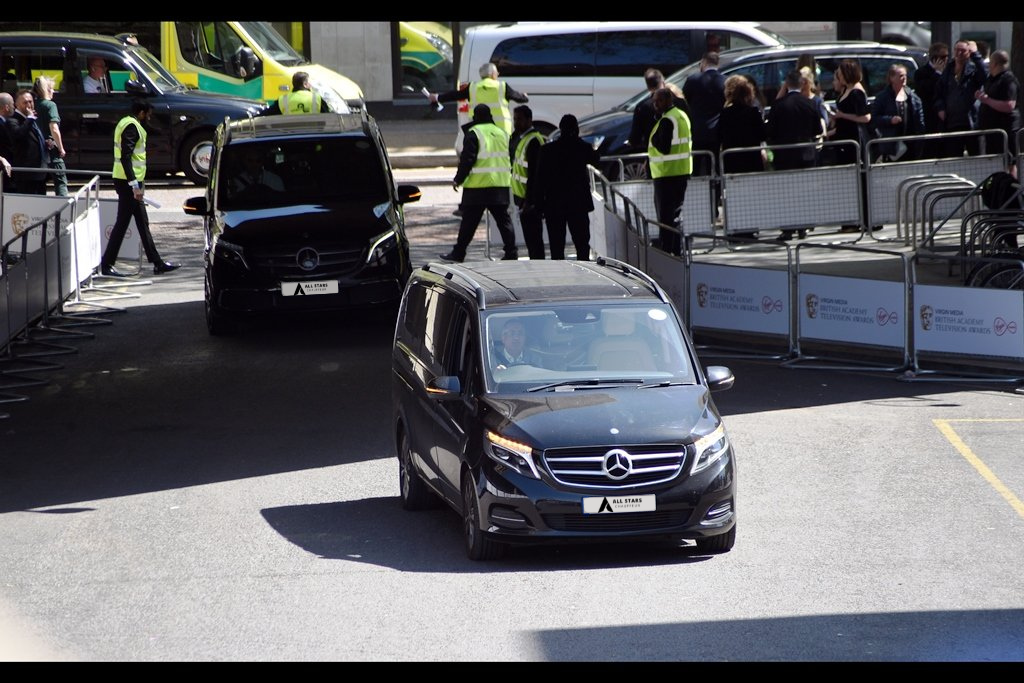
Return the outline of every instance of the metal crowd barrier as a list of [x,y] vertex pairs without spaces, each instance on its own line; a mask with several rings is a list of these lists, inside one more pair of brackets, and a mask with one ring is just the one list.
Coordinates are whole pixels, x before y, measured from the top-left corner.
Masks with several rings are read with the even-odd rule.
[[954,175],[979,184],[992,173],[1006,169],[1007,158],[1005,153],[943,158],[932,158],[902,161],[870,162],[872,157],[883,144],[903,141],[921,145],[930,140],[957,138],[981,138],[992,131],[967,131],[963,132],[882,138],[869,141],[867,147],[867,160],[864,169],[868,200],[868,225],[892,224],[899,218],[898,195],[892,190],[909,178],[916,176]]
[[[946,358],[956,370],[946,371],[944,376],[961,376],[973,381],[1024,382],[1024,292],[967,287],[940,286],[919,278],[916,262],[922,255],[863,245],[804,243],[793,246],[731,236],[688,235],[683,238],[684,249],[680,258],[661,251],[647,238],[653,228],[668,228],[643,215],[637,205],[620,193],[620,183],[610,182],[595,172],[595,183],[604,202],[607,244],[628,252],[626,260],[648,272],[668,292],[696,341],[713,338],[714,343],[698,347],[710,355],[724,355],[715,349],[754,355],[753,348],[763,348],[786,367],[890,372],[907,381],[929,375],[940,376],[940,370],[921,367],[921,360],[934,363]],[[970,370],[965,361],[996,365],[1004,375]],[[889,362],[878,362],[879,354],[892,356]],[[849,253],[851,257],[828,258],[838,252]],[[951,260],[961,256],[941,255]]]
[[9,389],[41,385],[48,381],[25,373],[61,368],[58,364],[43,359],[47,357],[77,352],[77,348],[57,342],[75,338],[92,338],[92,334],[72,328],[96,324],[110,324],[109,320],[68,310],[78,303],[113,312],[117,310],[86,301],[81,296],[83,283],[89,283],[95,277],[103,247],[98,177],[94,176],[73,194],[65,197],[49,195],[4,194],[0,180],[0,328],[1,402],[28,400],[23,396],[7,393]]

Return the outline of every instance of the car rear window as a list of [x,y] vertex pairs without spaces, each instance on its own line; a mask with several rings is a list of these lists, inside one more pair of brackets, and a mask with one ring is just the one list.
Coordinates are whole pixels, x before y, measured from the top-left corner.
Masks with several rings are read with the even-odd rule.
[[380,203],[388,200],[389,189],[383,163],[373,142],[361,135],[323,139],[282,139],[230,145],[223,149],[218,180],[218,204],[224,210],[249,209],[322,202],[357,201]]

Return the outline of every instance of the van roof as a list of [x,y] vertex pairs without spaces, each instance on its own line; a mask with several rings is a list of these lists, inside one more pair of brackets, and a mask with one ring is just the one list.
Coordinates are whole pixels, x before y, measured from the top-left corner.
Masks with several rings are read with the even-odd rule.
[[358,113],[328,113],[297,115],[251,116],[246,119],[233,120],[227,119],[229,139],[243,139],[276,138],[295,135],[339,135],[349,133],[360,133],[368,135],[375,122],[364,110]]
[[508,261],[485,261],[450,264],[429,263],[417,272],[432,274],[460,288],[471,298],[476,299],[478,308],[485,309],[489,306],[552,301],[585,301],[645,298],[668,302],[668,296],[656,282],[643,272],[623,262],[602,257],[593,262],[548,260]]

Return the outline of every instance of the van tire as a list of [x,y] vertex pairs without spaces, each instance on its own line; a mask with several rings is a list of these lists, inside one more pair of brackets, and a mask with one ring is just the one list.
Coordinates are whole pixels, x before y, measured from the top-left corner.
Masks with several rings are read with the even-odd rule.
[[699,552],[707,554],[715,554],[727,552],[733,548],[736,536],[736,524],[726,533],[714,536],[696,539],[696,547]]
[[463,475],[462,481],[463,515],[463,532],[467,555],[471,560],[478,561],[496,560],[504,555],[506,548],[505,544],[494,541],[480,528],[480,516],[479,505],[472,474],[466,470]]
[[399,436],[398,448],[400,497],[403,510],[414,511],[429,509],[435,507],[437,499],[427,487],[412,463],[411,449],[409,445],[408,438],[403,429]]
[[213,148],[213,130],[201,130],[190,134],[181,145],[179,153],[179,167],[190,182],[200,186],[205,186],[208,178],[210,159]]
[[216,303],[216,294],[210,282],[210,277],[208,273],[204,279],[204,311],[208,331],[211,336],[226,336],[235,332],[237,328],[234,320],[230,319]]

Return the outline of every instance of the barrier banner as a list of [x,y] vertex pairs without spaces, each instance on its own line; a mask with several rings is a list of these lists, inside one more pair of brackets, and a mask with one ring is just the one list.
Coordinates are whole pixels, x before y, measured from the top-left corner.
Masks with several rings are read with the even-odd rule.
[[94,206],[93,209],[76,217],[73,227],[75,256],[72,260],[69,282],[76,284],[84,281],[100,263],[103,248],[101,242],[100,213]]
[[929,285],[916,285],[914,300],[914,342],[916,350],[946,352],[962,354],[1010,357],[1024,361],[1024,292],[1020,291],[984,288]]
[[904,315],[906,308],[905,286],[903,282],[894,282],[821,275],[800,274],[798,278],[798,301],[800,337],[848,343],[905,348],[906,326]]
[[[31,226],[46,218],[70,202],[69,198],[47,195],[4,194],[2,224],[0,224],[0,244],[5,244],[11,239],[20,235]],[[29,241],[28,248],[31,253],[41,247],[41,238],[34,238]],[[60,218],[62,227],[69,221],[70,212],[65,212]]]
[[691,327],[728,329],[771,334],[788,335],[790,330],[790,312],[788,286],[789,279],[788,271],[695,263],[691,264],[691,281],[689,307]]
[[[101,255],[106,246],[117,215],[117,199],[101,199],[99,201],[99,211],[100,223],[102,228],[100,233],[101,241]],[[131,217],[125,236],[118,254],[119,258],[135,261],[141,261],[141,241],[139,237],[134,217]]]
[[685,274],[686,266],[679,258],[655,248],[647,248],[646,273],[656,281],[667,293],[680,314],[685,318],[686,305],[685,286]]

